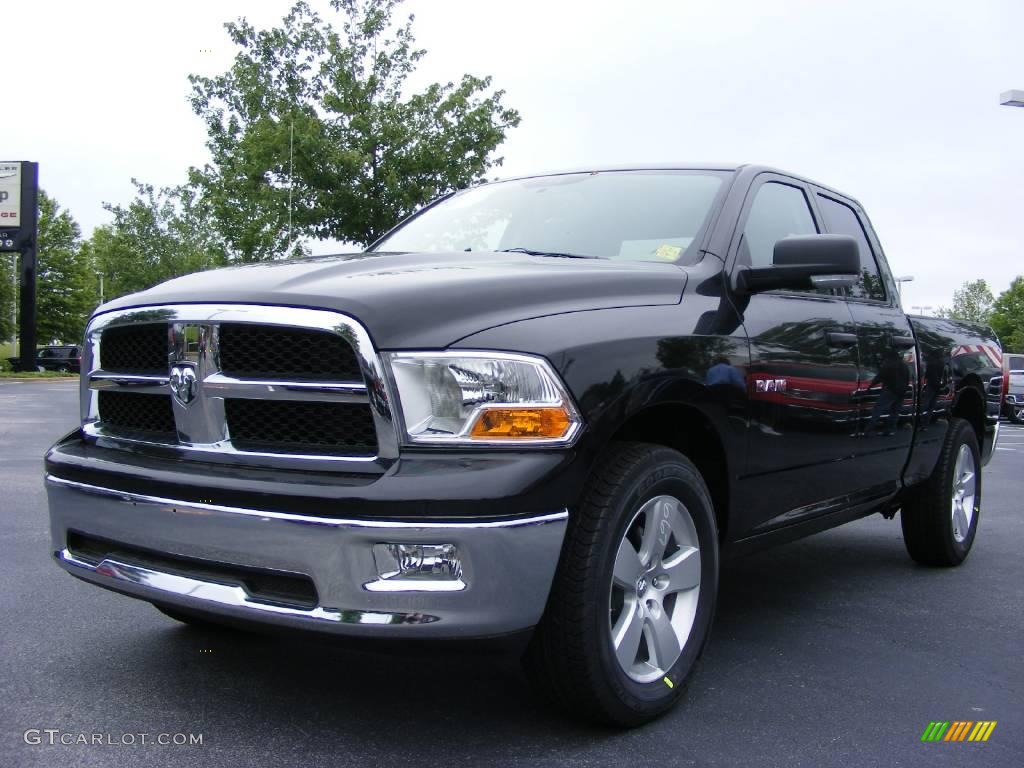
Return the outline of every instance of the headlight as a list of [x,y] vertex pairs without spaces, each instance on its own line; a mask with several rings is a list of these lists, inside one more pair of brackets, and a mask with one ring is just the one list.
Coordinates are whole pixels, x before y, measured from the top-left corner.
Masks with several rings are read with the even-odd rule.
[[460,352],[445,353],[385,353],[396,386],[407,442],[419,444],[567,444],[574,438],[580,426],[580,418],[567,391],[546,361],[535,357],[492,352]]

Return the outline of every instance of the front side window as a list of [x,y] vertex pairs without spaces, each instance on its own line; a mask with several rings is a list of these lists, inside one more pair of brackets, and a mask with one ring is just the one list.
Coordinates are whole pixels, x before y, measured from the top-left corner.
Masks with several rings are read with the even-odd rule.
[[430,207],[375,245],[372,250],[394,252],[441,252],[448,251],[491,252],[517,249],[624,260],[687,261],[694,255],[695,241],[711,211],[727,173],[712,171],[658,171],[619,171],[578,173],[496,182],[462,191]]
[[819,206],[826,225],[830,233],[852,236],[857,241],[860,253],[861,269],[858,281],[849,290],[849,297],[857,299],[869,299],[883,301],[887,298],[884,285],[876,260],[859,217],[852,207],[824,195],[818,195]]
[[753,267],[766,267],[773,265],[774,245],[780,240],[788,236],[817,234],[817,229],[806,198],[802,190],[791,185],[775,182],[769,182],[762,185],[757,191],[745,222],[740,244],[740,262]]

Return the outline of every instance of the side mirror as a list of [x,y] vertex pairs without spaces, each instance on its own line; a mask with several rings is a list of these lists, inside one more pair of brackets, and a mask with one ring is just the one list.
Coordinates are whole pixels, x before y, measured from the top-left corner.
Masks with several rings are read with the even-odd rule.
[[860,259],[857,241],[849,235],[818,234],[802,236],[791,236],[778,241],[774,246],[773,265],[765,267],[741,268],[736,273],[735,286],[738,292],[753,293],[776,289],[810,289],[816,286],[815,278],[843,276],[849,277],[828,280],[828,287],[852,286],[860,272]]

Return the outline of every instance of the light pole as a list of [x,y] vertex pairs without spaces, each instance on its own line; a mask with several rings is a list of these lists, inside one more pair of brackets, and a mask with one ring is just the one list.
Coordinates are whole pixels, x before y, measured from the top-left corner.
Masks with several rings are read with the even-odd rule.
[[914,276],[902,276],[900,277],[895,277],[894,279],[896,284],[898,295],[900,299],[902,298],[901,293],[901,289],[902,283],[910,282],[914,280]]
[[910,308],[914,310],[918,310],[918,314],[925,315],[929,311],[934,308],[930,305],[924,306],[919,305],[915,305]]
[[1000,96],[1000,104],[1004,106],[1024,107],[1024,91],[1020,90],[1010,90],[1003,92]]

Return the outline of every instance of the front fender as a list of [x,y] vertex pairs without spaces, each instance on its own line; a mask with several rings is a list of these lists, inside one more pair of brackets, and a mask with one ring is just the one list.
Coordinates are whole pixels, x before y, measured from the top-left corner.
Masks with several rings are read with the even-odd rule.
[[733,472],[741,471],[745,447],[746,386],[741,383],[728,385],[708,373],[712,367],[723,363],[742,372],[749,364],[749,346],[741,329],[715,334],[694,332],[719,303],[694,297],[690,305],[621,308],[562,314],[513,323],[472,335],[460,341],[455,348],[493,349],[543,355],[553,363],[575,398],[587,425],[580,449],[596,455],[633,417],[658,405],[682,405],[699,412],[718,434],[729,458],[737,457]]

